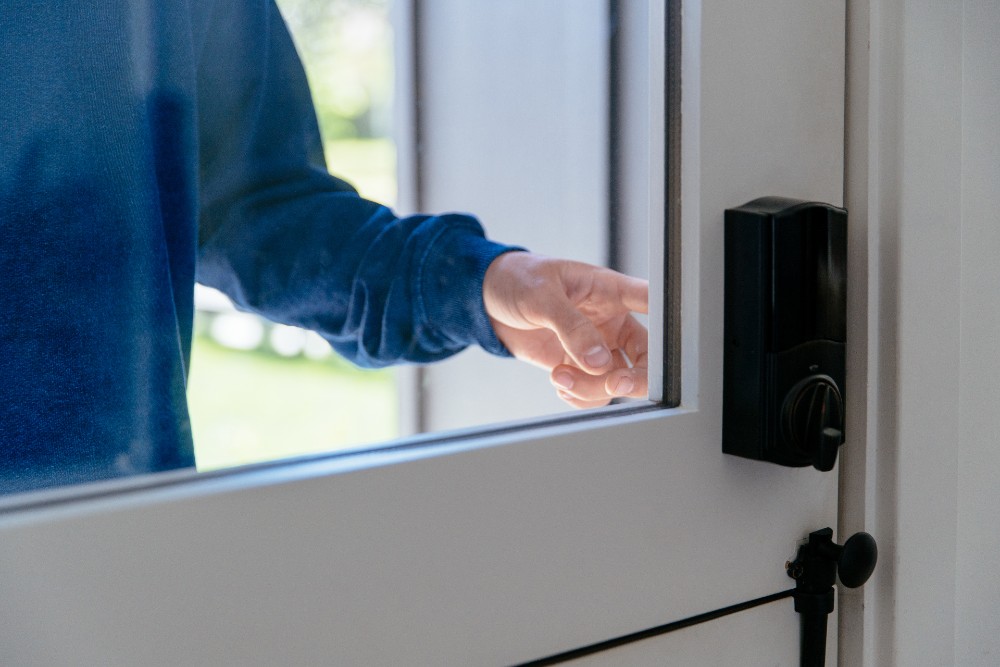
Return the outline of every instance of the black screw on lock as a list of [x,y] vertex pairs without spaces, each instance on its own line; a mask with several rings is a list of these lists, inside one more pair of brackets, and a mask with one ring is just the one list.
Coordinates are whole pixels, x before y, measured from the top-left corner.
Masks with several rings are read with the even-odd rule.
[[870,578],[877,561],[877,547],[874,539],[868,533],[860,532],[853,535],[841,546],[832,542],[833,532],[831,528],[824,528],[810,534],[808,542],[799,548],[796,559],[786,565],[788,575],[797,581],[793,595],[795,611],[801,615],[802,631],[800,661],[801,667],[824,667],[826,650],[827,618],[834,608],[834,584],[838,575],[843,586],[850,588],[860,587]]

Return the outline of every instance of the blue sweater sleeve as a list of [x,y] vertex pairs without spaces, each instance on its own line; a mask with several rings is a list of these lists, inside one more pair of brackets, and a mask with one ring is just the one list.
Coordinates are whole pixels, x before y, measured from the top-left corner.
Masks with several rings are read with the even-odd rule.
[[375,367],[396,363],[437,361],[475,343],[494,354],[508,354],[495,336],[483,306],[481,287],[486,269],[495,257],[514,248],[487,240],[479,223],[472,216],[457,214],[398,218],[390,209],[362,198],[348,184],[329,175],[324,167],[320,138],[305,76],[287,30],[272,0],[220,0],[200,55],[198,73],[201,207],[197,280],[226,292],[240,307],[279,322],[318,331],[341,354],[360,366]]

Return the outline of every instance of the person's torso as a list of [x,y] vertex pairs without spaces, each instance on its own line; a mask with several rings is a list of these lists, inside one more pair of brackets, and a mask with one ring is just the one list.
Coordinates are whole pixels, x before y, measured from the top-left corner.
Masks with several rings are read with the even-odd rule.
[[167,469],[194,464],[184,397],[186,359],[190,345],[197,214],[196,70],[209,8],[189,9],[186,1],[138,0],[72,0],[42,3],[12,0],[0,5],[0,385],[0,491]]

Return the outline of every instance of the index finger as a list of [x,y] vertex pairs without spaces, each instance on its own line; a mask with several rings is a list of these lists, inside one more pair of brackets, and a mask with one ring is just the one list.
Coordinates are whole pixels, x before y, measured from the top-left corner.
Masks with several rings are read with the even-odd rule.
[[631,311],[644,314],[648,313],[649,288],[649,284],[647,280],[629,276],[619,273],[613,272],[615,282],[620,298],[622,305]]

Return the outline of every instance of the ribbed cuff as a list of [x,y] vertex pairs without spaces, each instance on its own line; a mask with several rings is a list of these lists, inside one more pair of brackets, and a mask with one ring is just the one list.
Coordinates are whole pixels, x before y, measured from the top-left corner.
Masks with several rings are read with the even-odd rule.
[[469,215],[451,214],[442,217],[449,226],[432,245],[422,263],[421,274],[422,309],[427,322],[440,335],[460,345],[477,344],[491,354],[509,357],[510,353],[496,336],[485,308],[482,291],[485,274],[490,265],[499,255],[513,251],[524,251],[522,247],[501,244],[486,239],[479,223]]

